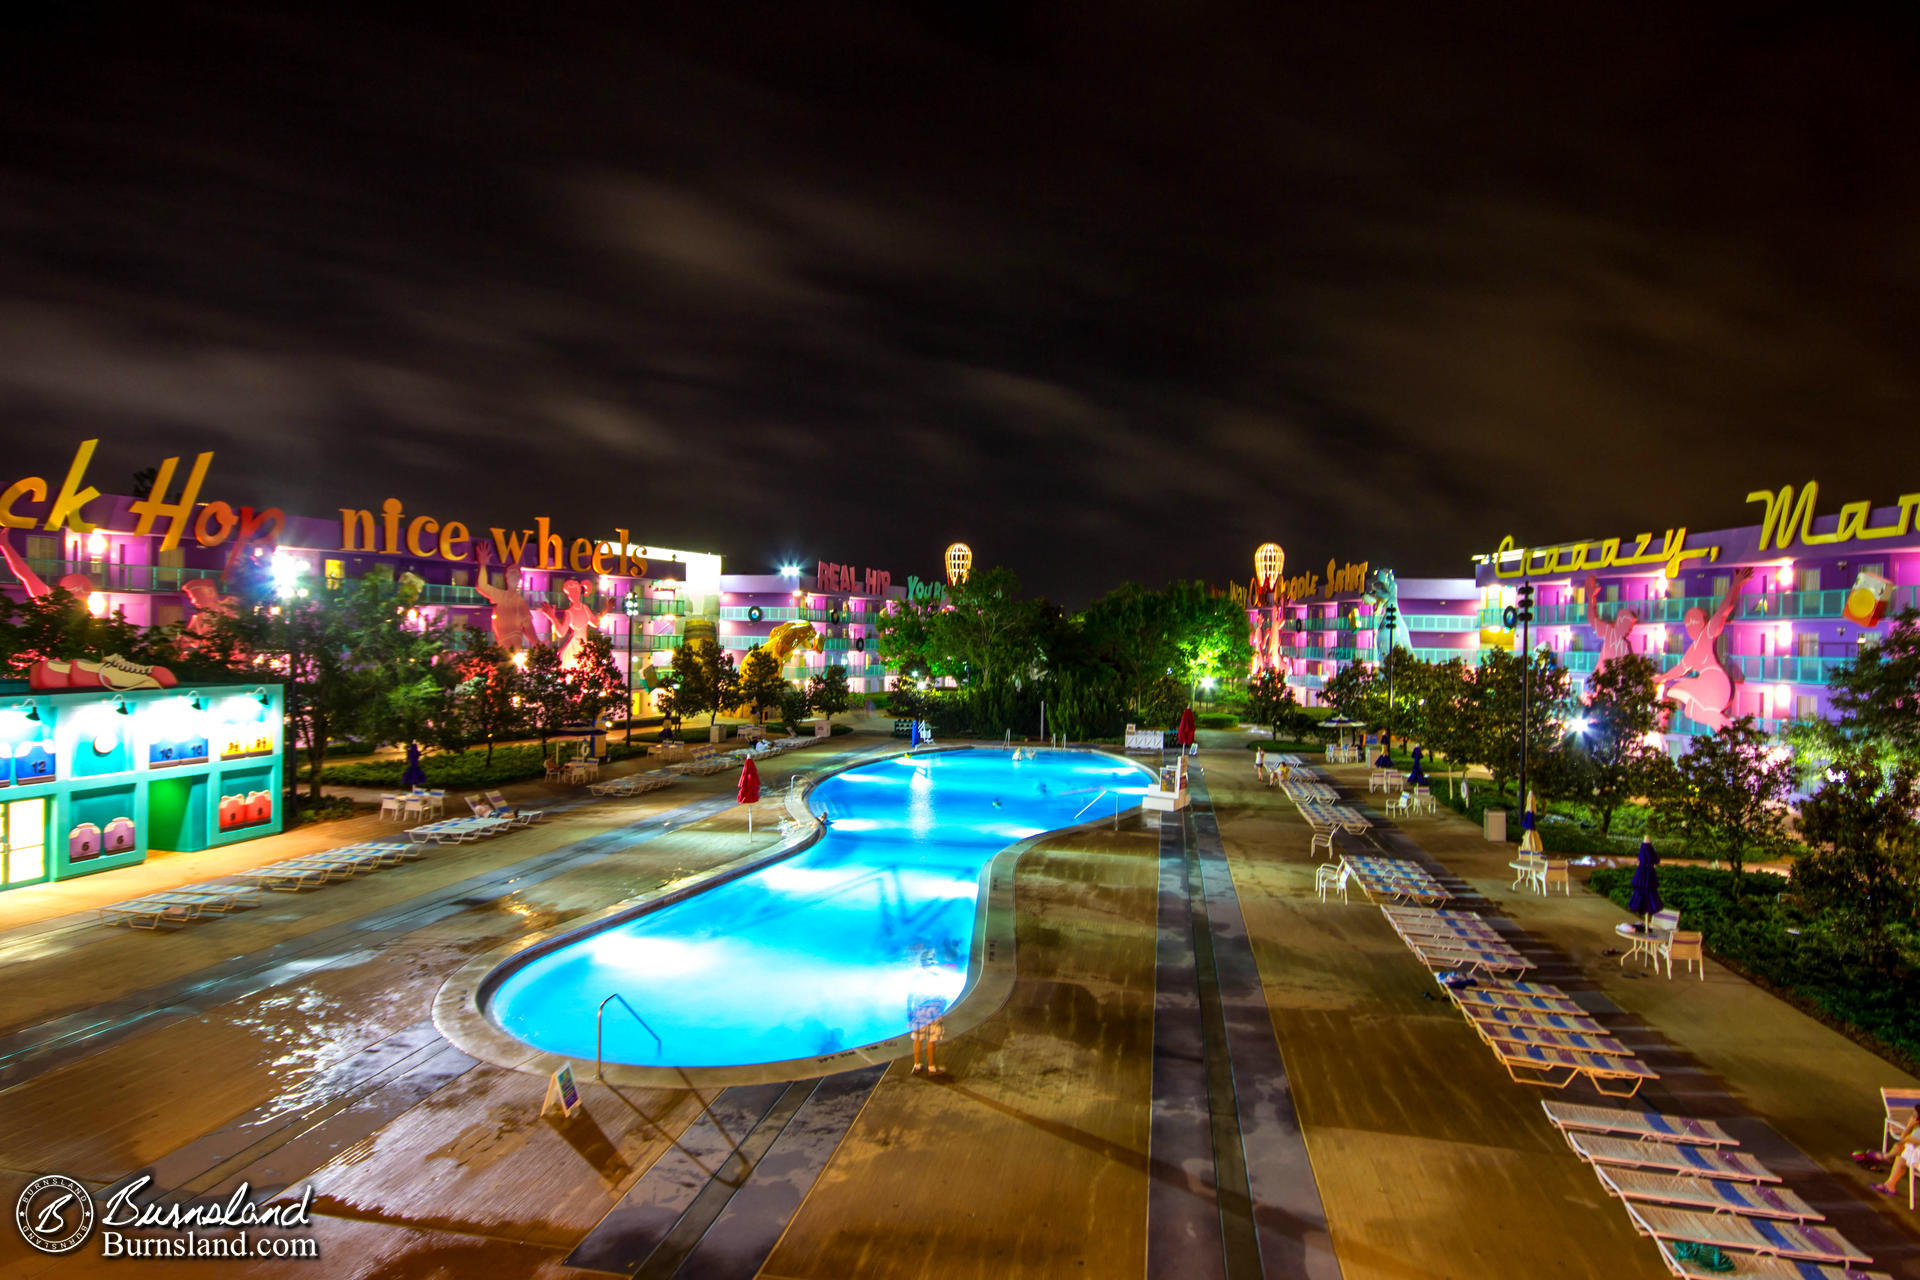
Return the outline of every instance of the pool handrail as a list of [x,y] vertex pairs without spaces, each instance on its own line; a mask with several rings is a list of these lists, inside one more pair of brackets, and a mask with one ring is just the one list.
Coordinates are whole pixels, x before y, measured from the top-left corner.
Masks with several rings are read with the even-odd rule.
[[1104,796],[1108,793],[1108,788],[1101,788],[1074,816],[1074,821],[1078,821],[1081,816]]
[[[655,1040],[657,1051],[664,1056],[664,1043],[654,1030],[623,995],[615,991],[601,1001],[596,1012],[596,1068],[595,1079],[604,1083],[602,1072],[604,1061],[603,1049],[604,1013],[607,1004],[617,1000],[646,1032]],[[711,1110],[707,1101],[686,1075],[684,1068],[676,1067],[675,1069],[699,1105],[701,1110],[733,1151],[738,1153],[738,1145]]]

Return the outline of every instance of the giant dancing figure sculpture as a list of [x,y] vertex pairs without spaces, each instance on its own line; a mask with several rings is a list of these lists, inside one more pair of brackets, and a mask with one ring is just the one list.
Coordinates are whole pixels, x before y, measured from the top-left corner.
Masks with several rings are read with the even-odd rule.
[[1715,732],[1727,723],[1725,712],[1733,698],[1733,681],[1715,653],[1715,646],[1737,604],[1741,589],[1752,575],[1752,569],[1743,567],[1733,573],[1728,591],[1711,617],[1697,607],[1688,610],[1683,621],[1690,641],[1676,665],[1658,677],[1665,697],[1674,698],[1689,717]]
[[1597,633],[1601,645],[1594,667],[1595,675],[1612,660],[1631,653],[1630,637],[1639,620],[1637,612],[1623,607],[1618,610],[1613,621],[1609,623],[1602,619],[1598,610],[1599,583],[1596,576],[1589,574],[1585,584],[1587,622]]
[[585,645],[586,637],[593,627],[596,617],[593,610],[582,600],[586,584],[578,580],[567,580],[562,585],[568,604],[563,614],[547,604],[540,605],[537,611],[549,620],[553,643],[560,646],[560,660],[563,668],[573,668],[579,664]]
[[[22,585],[30,599],[39,600],[48,597],[56,587],[49,585],[34,572],[24,557],[20,556],[13,548],[6,530],[0,528],[0,556]],[[85,574],[74,573],[62,576],[56,585],[72,594],[83,608],[94,589],[93,581]]]
[[491,627],[497,643],[509,653],[515,652],[524,646],[538,643],[538,635],[533,626],[531,609],[518,587],[520,570],[517,565],[503,568],[502,586],[497,588],[489,585],[486,569],[492,558],[492,549],[488,543],[482,542],[475,548],[476,565],[475,588],[480,595],[492,604]]

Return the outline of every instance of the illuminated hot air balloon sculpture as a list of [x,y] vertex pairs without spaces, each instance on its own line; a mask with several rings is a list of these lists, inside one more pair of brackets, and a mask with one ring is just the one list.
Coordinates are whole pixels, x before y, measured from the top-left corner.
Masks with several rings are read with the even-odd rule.
[[1286,674],[1291,666],[1284,652],[1284,621],[1279,607],[1281,586],[1286,554],[1278,543],[1267,542],[1258,547],[1254,555],[1255,577],[1249,601],[1252,614],[1253,674],[1268,672]]
[[972,553],[968,544],[956,542],[946,549],[945,558],[947,577],[949,584],[956,585],[964,583],[969,575],[972,559]]

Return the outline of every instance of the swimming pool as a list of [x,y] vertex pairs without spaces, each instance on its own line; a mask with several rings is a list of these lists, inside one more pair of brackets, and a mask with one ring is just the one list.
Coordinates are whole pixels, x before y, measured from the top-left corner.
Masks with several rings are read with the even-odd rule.
[[1088,820],[1135,809],[1150,779],[1138,766],[1108,756],[1068,751],[1028,754],[969,749],[895,757],[835,774],[814,787],[808,805],[827,821],[824,837],[801,853],[677,902],[589,933],[519,963],[491,982],[485,1010],[492,1021],[519,1040],[550,1053],[592,1061],[597,1009],[606,996],[618,993],[644,1018],[652,1033],[612,1004],[605,1023],[605,1060],[639,1066],[711,1067],[787,1061],[848,1050],[906,1033],[910,1005],[958,1000],[967,980],[983,868],[997,853],[1016,841]]

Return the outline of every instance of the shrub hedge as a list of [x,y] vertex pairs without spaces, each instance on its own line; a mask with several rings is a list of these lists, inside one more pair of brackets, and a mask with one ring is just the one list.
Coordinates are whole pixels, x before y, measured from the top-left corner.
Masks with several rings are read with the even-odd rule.
[[[1677,866],[1661,870],[1659,886],[1664,905],[1681,911],[1682,928],[1701,930],[1705,946],[1722,962],[1756,980],[1910,1069],[1920,1061],[1920,969],[1914,937],[1905,930],[1891,928],[1877,938],[1852,924],[1824,914],[1808,912],[1795,897],[1789,879],[1764,873],[1744,872],[1737,898],[1731,871]],[[1629,895],[1632,868],[1598,868],[1589,885],[1624,908]]]

